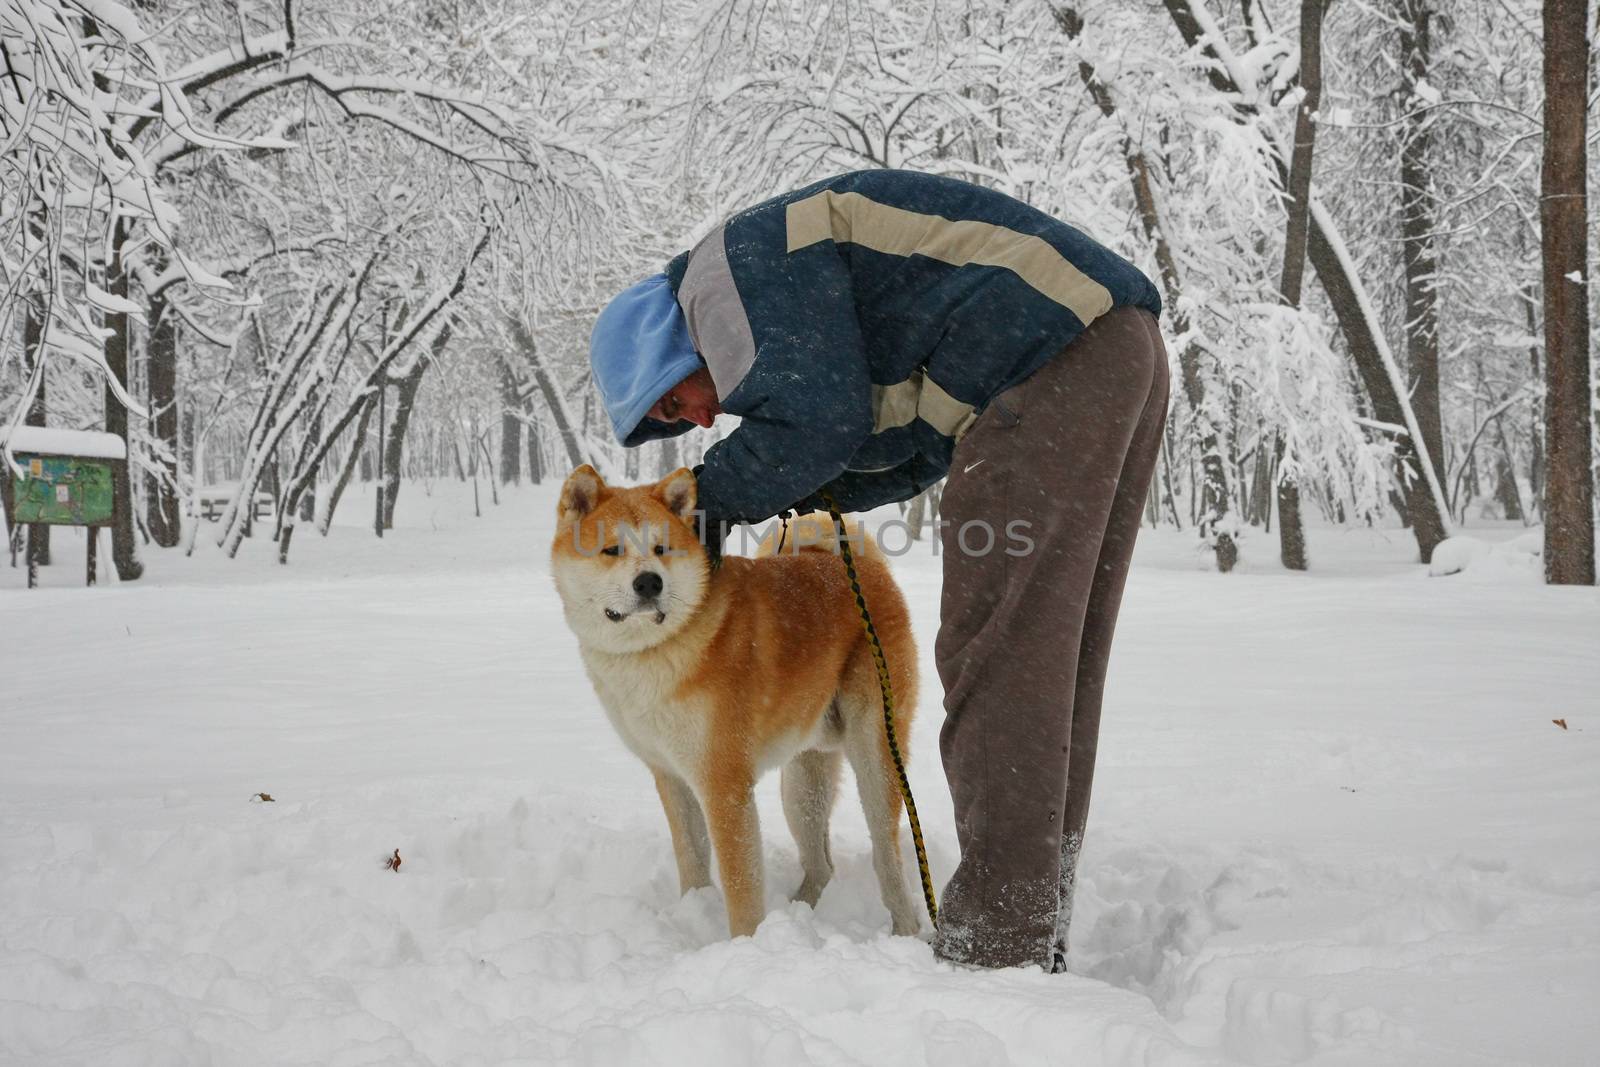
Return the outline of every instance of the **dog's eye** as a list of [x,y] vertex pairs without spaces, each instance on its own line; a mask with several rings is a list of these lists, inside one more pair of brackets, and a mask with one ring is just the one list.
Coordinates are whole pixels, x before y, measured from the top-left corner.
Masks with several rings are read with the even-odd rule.
[[605,547],[601,550],[604,555],[615,557],[621,555],[621,546],[619,544]]
[[653,553],[657,556],[661,556],[665,555],[667,550],[665,544],[656,544],[653,548]]

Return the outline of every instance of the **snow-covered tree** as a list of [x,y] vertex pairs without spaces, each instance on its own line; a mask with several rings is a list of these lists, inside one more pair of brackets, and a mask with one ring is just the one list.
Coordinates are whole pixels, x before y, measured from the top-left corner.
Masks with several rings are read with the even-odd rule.
[[[753,0],[563,0],[531,8],[498,0],[243,4],[228,20],[197,0],[171,5],[149,33],[124,9],[85,0],[1,0],[10,67],[5,102],[4,351],[0,388],[7,420],[42,416],[78,425],[128,425],[142,528],[160,544],[175,538],[180,494],[217,478],[253,481],[324,529],[349,479],[369,468],[453,473],[462,424],[498,451],[463,447],[461,473],[482,460],[512,482],[527,468],[592,462],[620,477],[693,460],[712,435],[697,433],[633,456],[612,442],[586,369],[587,330],[602,303],[740,207],[841,169],[909,166],[992,185],[1083,228],[1159,280],[1178,383],[1151,505],[1158,519],[1190,527],[1221,570],[1233,565],[1239,539],[1273,525],[1291,546],[1300,508],[1338,523],[1402,517],[1424,556],[1470,508],[1536,521],[1545,491],[1544,324],[1536,170],[1543,47],[1536,0],[1461,7],[1423,0],[1323,4],[1296,0],[1169,0],[1143,5],[1061,0],[805,0],[776,7]],[[441,292],[452,294],[398,353],[393,332]],[[1302,57],[1308,12],[1321,16],[1320,80]],[[341,336],[296,336],[292,324],[327,319]],[[1315,141],[1315,168],[1299,168],[1295,152]],[[133,560],[131,508],[118,559]],[[280,542],[305,520],[283,516]]]

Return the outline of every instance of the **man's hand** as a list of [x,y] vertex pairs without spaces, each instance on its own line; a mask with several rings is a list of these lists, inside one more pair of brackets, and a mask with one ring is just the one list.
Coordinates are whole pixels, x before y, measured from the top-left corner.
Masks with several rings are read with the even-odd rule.
[[[711,515],[698,508],[692,512],[694,530],[697,538],[703,545],[711,570],[714,571],[720,567],[722,555],[722,546],[727,520],[715,515]],[[696,498],[699,500],[698,483],[705,465],[701,464],[692,468],[691,472],[695,477],[697,485]]]
[[726,520],[710,515],[697,509],[693,514],[696,537],[701,542],[712,572],[720,567],[722,557],[722,544],[724,536]]

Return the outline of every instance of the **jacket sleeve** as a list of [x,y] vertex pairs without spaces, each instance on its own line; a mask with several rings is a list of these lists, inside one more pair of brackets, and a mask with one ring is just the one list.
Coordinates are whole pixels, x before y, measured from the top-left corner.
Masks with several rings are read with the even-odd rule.
[[721,400],[724,412],[742,417],[740,426],[706,452],[699,482],[699,505],[708,515],[756,523],[783,511],[837,478],[873,427],[869,370],[847,269],[831,243],[791,254],[781,270],[774,270],[757,285],[741,282],[756,348],[750,367],[736,388]]
[[913,468],[915,460],[887,470],[870,472],[846,471],[795,505],[794,509],[801,514],[813,511],[828,511],[828,505],[821,494],[825,491],[831,495],[842,513],[865,512],[877,507],[910,499],[927,487],[917,482]]

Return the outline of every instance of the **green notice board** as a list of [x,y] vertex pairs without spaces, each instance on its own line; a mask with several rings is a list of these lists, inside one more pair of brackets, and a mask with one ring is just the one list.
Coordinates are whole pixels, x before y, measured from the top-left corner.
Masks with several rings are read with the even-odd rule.
[[13,480],[13,521],[23,524],[35,523],[88,526],[111,525],[114,499],[111,460],[58,456],[37,456],[18,453],[16,457],[26,476]]

